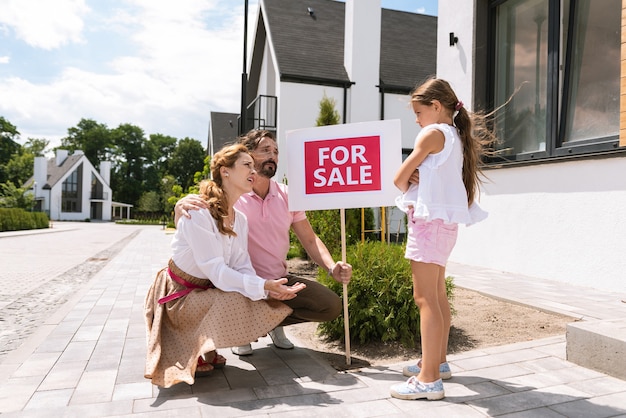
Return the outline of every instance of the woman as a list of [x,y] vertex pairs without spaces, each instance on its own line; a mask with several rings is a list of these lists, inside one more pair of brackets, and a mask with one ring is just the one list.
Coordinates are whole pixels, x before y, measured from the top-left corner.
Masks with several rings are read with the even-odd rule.
[[158,386],[169,387],[179,382],[194,383],[196,374],[203,374],[225,364],[225,359],[217,354],[216,349],[246,344],[267,334],[293,311],[279,300],[293,299],[305,286],[299,283],[286,287],[287,279],[265,280],[257,276],[251,265],[247,249],[247,220],[242,213],[234,209],[233,205],[242,194],[251,191],[255,173],[254,162],[245,146],[237,144],[225,147],[213,156],[211,163],[212,180],[205,180],[200,185],[200,195],[208,202],[209,208],[193,212],[190,218],[180,218],[172,244],[173,254],[168,267],[158,273],[146,297],[145,308],[148,344],[145,376]]

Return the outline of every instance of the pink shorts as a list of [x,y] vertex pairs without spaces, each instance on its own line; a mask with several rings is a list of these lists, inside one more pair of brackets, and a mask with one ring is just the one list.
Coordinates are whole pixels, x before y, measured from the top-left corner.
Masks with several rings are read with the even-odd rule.
[[413,219],[411,210],[408,215],[408,227],[407,242],[405,254],[405,258],[418,262],[429,263],[436,264],[445,267],[452,250],[457,240],[458,228],[458,224],[446,224],[443,220],[439,219],[428,221],[421,219]]

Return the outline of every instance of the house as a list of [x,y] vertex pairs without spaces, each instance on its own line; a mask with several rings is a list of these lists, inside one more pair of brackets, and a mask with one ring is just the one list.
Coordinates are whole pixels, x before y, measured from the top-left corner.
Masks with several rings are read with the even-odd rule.
[[500,107],[494,120],[501,143],[498,147],[499,156],[491,161],[481,195],[481,205],[491,213],[486,222],[462,229],[450,261],[616,292],[626,292],[626,258],[624,254],[626,231],[626,90],[626,36],[621,18],[626,10],[626,1],[578,2],[515,0],[492,2],[485,0],[460,1],[438,0],[437,75],[449,81],[461,99],[472,109],[490,111]]
[[70,221],[99,220],[108,221],[112,220],[113,209],[120,209],[120,215],[125,207],[128,218],[131,205],[112,203],[112,193],[109,185],[110,179],[111,163],[107,161],[101,162],[99,171],[94,168],[82,151],[76,150],[71,156],[67,150],[58,149],[54,158],[35,157],[34,166],[34,176],[25,183],[31,186],[35,199],[35,209],[46,212],[52,220]]
[[[245,131],[255,128],[274,131],[281,155],[287,156],[285,140],[287,131],[315,126],[321,100],[325,97],[332,99],[343,123],[351,123],[377,120],[400,119],[403,141],[409,153],[419,129],[409,105],[409,93],[416,85],[435,74],[437,22],[436,17],[381,8],[380,0],[348,0],[344,3],[332,0],[261,0],[255,25],[246,95]],[[393,223],[388,229],[395,231],[403,227],[403,215],[398,209],[397,214],[388,217]],[[275,178],[279,180],[286,178],[289,161],[282,157]]]

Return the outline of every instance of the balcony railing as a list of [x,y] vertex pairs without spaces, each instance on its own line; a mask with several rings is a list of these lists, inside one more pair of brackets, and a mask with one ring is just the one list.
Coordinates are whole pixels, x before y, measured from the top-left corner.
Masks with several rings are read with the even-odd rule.
[[91,199],[94,200],[108,200],[108,194],[107,192],[97,191],[92,191],[91,195]]
[[252,129],[261,129],[273,131],[276,131],[277,127],[277,97],[275,96],[259,95],[255,100],[248,105],[246,112],[246,117],[244,129],[244,133]]

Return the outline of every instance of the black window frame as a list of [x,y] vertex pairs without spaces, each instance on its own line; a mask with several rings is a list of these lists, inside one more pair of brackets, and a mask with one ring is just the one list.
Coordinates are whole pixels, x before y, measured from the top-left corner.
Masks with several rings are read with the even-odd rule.
[[[626,151],[626,147],[620,147],[619,140],[619,134],[574,142],[564,142],[566,118],[569,104],[568,99],[570,93],[569,76],[571,57],[568,50],[565,55],[563,69],[563,92],[559,94],[560,83],[559,64],[561,33],[561,26],[559,21],[561,0],[547,0],[549,5],[548,28],[548,63],[546,109],[546,151],[539,151],[520,153],[514,155],[491,157],[487,158],[485,162],[489,165],[504,165],[508,163],[513,163],[552,160],[590,155],[613,153],[617,151],[621,154]],[[477,95],[476,104],[484,103],[487,109],[494,110],[495,93],[496,49],[497,45],[496,32],[496,8],[512,0],[483,0],[483,15],[477,7],[476,26],[477,40],[482,39],[488,46],[485,56],[478,54],[476,62],[486,62],[487,85],[482,84],[479,80],[475,80],[475,88],[482,88],[486,96]],[[570,0],[570,20],[574,16],[577,0]],[[567,36],[568,48],[572,46],[574,36]],[[569,25],[568,31],[576,30],[574,25]],[[561,112],[559,115],[559,103],[561,103]],[[619,13],[623,12],[620,7]]]

